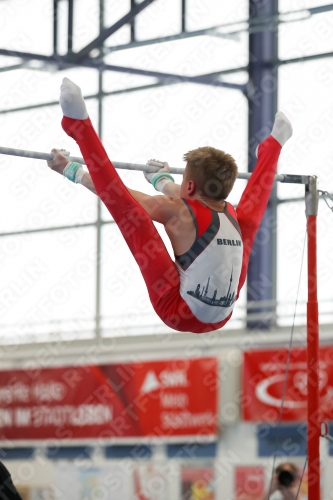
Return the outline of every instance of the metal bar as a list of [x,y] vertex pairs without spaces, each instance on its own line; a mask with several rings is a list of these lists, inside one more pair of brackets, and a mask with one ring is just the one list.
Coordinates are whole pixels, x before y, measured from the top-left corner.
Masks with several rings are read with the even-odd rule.
[[108,28],[102,30],[98,37],[91,42],[77,53],[72,56],[69,60],[78,61],[88,56],[91,51],[102,46],[103,42],[123,26],[128,23],[137,15],[143,10],[151,4],[155,0],[145,0],[137,5],[118,21],[114,24]]
[[[157,43],[203,35],[222,28],[246,23],[250,25],[250,30],[247,26],[246,28],[230,32],[223,33],[225,36],[237,34],[246,31],[251,31],[251,26],[255,27],[256,31],[260,27],[263,31],[270,27],[267,25],[268,21],[272,21],[276,20],[276,16],[261,16],[256,23],[254,20],[248,19],[224,24],[211,27],[206,29],[182,33],[166,37],[162,37],[138,42],[116,46],[108,48],[104,48],[104,54],[108,53],[108,51],[125,50],[131,48]],[[67,62],[59,56],[56,55],[56,50],[57,36],[55,30],[56,23],[54,14],[54,56],[47,56],[40,54],[23,52],[4,49],[0,49],[0,55],[15,57],[21,57],[29,60],[34,59],[50,62],[61,63],[63,67],[69,67],[73,66],[73,62]],[[310,9],[304,9],[293,11],[289,11],[278,15],[285,15],[296,14],[304,12],[310,15],[321,13],[326,11],[333,10],[333,4],[329,5]],[[316,56],[307,56],[312,58],[321,57],[328,57],[330,53],[320,54]],[[289,62],[289,60],[281,61],[281,64],[285,64]],[[58,0],[54,0],[54,8]],[[290,60],[290,62],[297,62],[296,58],[295,60]],[[299,58],[299,60],[306,60],[306,58]]]
[[32,54],[15,51],[11,51],[0,49],[0,55],[9,55],[15,57],[21,57],[27,59],[36,59],[41,61],[57,63],[60,69],[74,66],[92,68],[101,71],[105,70],[137,75],[154,77],[160,79],[169,80],[175,83],[184,82],[203,84],[218,87],[222,87],[239,90],[245,93],[246,91],[246,85],[237,84],[215,80],[209,80],[206,78],[199,76],[190,77],[190,76],[181,75],[138,69],[106,64],[100,61],[85,60],[77,64],[65,61],[59,56],[45,56],[38,54]]
[[182,33],[186,32],[186,0],[181,0],[182,13],[181,14],[181,29]]
[[68,30],[67,49],[70,54],[72,52],[73,44],[73,34],[74,14],[74,0],[68,0]]
[[[77,66],[79,67],[83,65],[79,63],[70,63],[65,61],[62,57],[57,55],[47,56],[40,54],[17,51],[4,49],[0,49],[0,56],[18,57],[27,60],[36,60],[57,65],[60,70]],[[284,60],[277,60],[276,65],[279,66],[290,64],[294,64],[300,62],[304,62],[324,58],[328,58],[333,56],[333,52],[327,52],[313,55],[305,56]],[[224,74],[233,73],[240,71],[247,71],[249,67],[241,67],[223,71]],[[93,67],[99,70],[99,66],[97,60],[91,59],[91,64],[87,67]],[[114,70],[112,71],[126,72],[126,68],[120,67],[118,71],[116,66],[104,68]],[[119,46],[119,51],[126,48],[131,48],[129,43],[125,46]],[[144,74],[143,70],[136,70],[136,74]],[[163,39],[156,39],[156,43],[163,42]],[[178,82],[166,82],[165,84],[177,83]],[[147,71],[145,76],[151,76]],[[159,76],[156,72],[153,76]],[[146,41],[141,43],[147,45]],[[114,47],[111,51],[118,49]],[[221,71],[217,74],[223,74]],[[134,70],[132,70],[133,74]],[[138,43],[142,42],[135,42]]]
[[[117,90],[108,92],[103,92],[103,97],[105,97],[144,90],[159,88],[159,87],[173,85],[179,83],[175,81],[163,80],[158,83]],[[8,113],[24,111],[50,106],[59,105],[59,100],[53,101],[15,108],[0,110],[0,114],[4,114]],[[247,67],[242,67],[228,70],[221,70],[220,72],[216,72],[208,74],[200,75],[200,76],[208,78],[212,76],[217,76],[227,74],[231,74],[242,71],[247,71]],[[85,100],[98,98],[98,94],[99,93],[85,96],[84,97]]]
[[[54,160],[54,153],[47,153],[17,149],[10,148],[0,147],[0,154],[43,160],[50,161]],[[118,169],[132,170],[139,171],[154,172],[158,171],[158,167],[144,165],[142,164],[120,162],[112,161],[113,165]],[[82,157],[68,156],[68,160],[84,164],[86,163]],[[184,169],[178,168],[171,168],[170,171],[175,174],[183,174]]]
[[0,55],[5,56],[14,57],[18,57],[27,60],[35,60],[47,62],[52,63],[60,63],[70,67],[74,66],[73,65],[65,62],[60,55],[54,54],[50,56],[45,56],[47,55],[25,52],[21,51],[4,49],[0,49]]
[[[54,231],[59,231],[73,229],[78,229],[92,227],[96,227],[96,221],[91,223],[78,224],[59,226],[49,227],[16,231],[6,232],[0,233],[0,237],[4,237],[20,235],[25,235],[39,233]],[[100,224],[102,226],[110,224],[115,224],[114,220],[101,220]]]
[[288,183],[292,183],[308,185],[309,181],[309,176],[307,175],[287,174],[284,175],[284,181],[282,181]]
[[[197,37],[199,36],[210,35],[214,33],[218,27],[207,28],[190,32],[182,32],[177,34],[145,40],[122,44],[115,46],[106,47],[104,50],[104,55],[114,52],[134,48],[146,46],[173,41],[191,38]],[[228,36],[229,34],[224,35]]]
[[53,0],[53,51],[55,55],[58,51],[58,0]]
[[81,66],[98,69],[101,71],[106,70],[120,72],[122,73],[153,77],[164,80],[169,80],[175,83],[186,82],[191,83],[195,83],[217,87],[223,87],[231,89],[240,90],[246,94],[247,86],[243,84],[238,84],[216,80],[210,80],[204,77],[198,76],[193,76],[179,75],[171,73],[167,73],[148,70],[144,70],[137,68],[132,68],[102,63],[95,64],[94,62],[88,61],[83,61]]
[[[264,31],[249,34],[249,81],[247,94],[249,105],[249,125],[248,130],[249,152],[249,164],[248,168],[250,172],[254,171],[257,160],[255,153],[255,148],[270,132],[277,109],[277,87],[276,83],[277,76],[276,65],[278,54],[277,23],[272,27],[268,25]],[[267,320],[253,321],[248,314],[247,320],[247,327],[250,331],[254,329],[268,330],[273,326],[276,315],[276,308],[272,306],[263,306],[268,301],[276,302],[276,287],[277,243],[276,239],[277,201],[276,185],[272,190],[271,196],[257,236],[253,245],[249,262],[248,271],[247,302],[256,300],[258,305],[255,313],[267,315]],[[278,14],[278,0],[269,0],[261,3],[256,0],[249,0],[249,15],[253,26],[264,18],[276,19]],[[265,279],[266,285],[258,287],[258,279]],[[265,235],[264,241],[260,241],[260,232]],[[275,83],[267,89],[267,82]]]
[[311,176],[305,192],[306,205],[308,248],[308,291],[307,314],[307,388],[308,412],[307,416],[308,454],[308,471],[309,483],[308,496],[309,500],[316,500],[320,498],[320,447],[321,425],[319,390],[319,325],[318,308],[317,285],[317,225],[318,205],[319,197],[317,189],[317,177]]
[[5,72],[11,71],[13,70],[22,69],[23,66],[24,68],[24,63],[20,63],[22,64],[18,64],[4,67],[0,67],[0,73]]
[[311,15],[318,14],[331,11],[333,10],[333,4],[328,4],[330,5],[325,5],[317,7],[310,8],[306,9],[310,12]]
[[[73,229],[78,229],[90,227],[95,227],[96,223],[94,221],[93,223],[75,224],[71,225],[57,226],[44,228],[40,228],[28,230],[15,231],[7,232],[0,233],[0,237],[6,237],[15,235],[25,235],[29,234],[40,233],[48,231],[59,231]],[[114,221],[109,221],[112,222]]]
[[[136,38],[135,33],[135,16],[130,22],[131,40],[131,42],[135,42]],[[135,0],[131,0],[131,10],[133,10],[136,4]]]
[[[95,306],[95,336],[98,341],[101,336],[101,295],[102,291],[101,286],[101,268],[102,246],[102,209],[100,197],[97,197],[97,209],[96,232],[96,283]],[[102,140],[103,130],[103,73],[99,71],[98,78],[98,135]],[[102,32],[104,28],[104,0],[99,0],[99,31]],[[102,43],[101,54],[103,50],[103,45]]]
[[106,47],[104,54],[108,54],[110,52],[122,50],[160,43],[200,36],[209,35],[213,35],[217,30],[237,25],[247,24],[247,26],[236,30],[219,34],[225,37],[232,38],[236,35],[247,31],[250,33],[254,33],[268,29],[272,29],[272,26],[269,26],[268,23],[274,23],[274,26],[280,24],[284,24],[288,22],[295,22],[300,19],[282,20],[278,18],[281,16],[285,16],[304,13],[309,15],[309,16],[328,11],[333,10],[333,5],[329,5],[311,9],[304,9],[282,13],[270,16],[260,16],[256,19],[246,19],[220,25],[217,25],[204,29],[187,32],[185,31],[179,34],[162,37],[140,41],[134,43],[122,44],[111,47]]
[[308,414],[307,418],[308,422],[307,430],[308,438],[308,469],[309,485],[308,496],[309,500],[316,500],[320,498],[320,437],[321,433],[320,426],[319,376],[319,335],[318,312],[317,283],[317,231],[316,227],[317,219],[317,215],[307,215],[307,222],[308,246],[308,292],[307,315],[307,372],[308,410]]
[[[0,147],[0,154],[36,159],[51,161],[54,159],[53,153],[47,153],[10,148]],[[158,172],[158,167],[148,165],[126,162],[111,161],[115,168],[119,169],[150,172]],[[275,182],[289,183],[288,178],[288,174],[280,174],[275,176]],[[305,176],[290,175],[292,179],[291,183],[295,183],[304,184],[304,180]],[[247,172],[238,172],[238,179],[248,180],[252,173]],[[184,168],[170,167],[170,173],[182,175],[184,172]],[[68,156],[68,159],[85,165],[84,159],[80,157]],[[298,177],[299,182],[295,181]]]
[[328,53],[323,53],[305,56],[283,60],[278,61],[278,66],[286,65],[289,64],[293,64],[301,62],[305,62],[314,60],[319,59],[331,57],[333,56],[333,52],[326,52]]
[[293,198],[278,199],[277,201],[278,205],[288,203],[300,202],[304,202],[305,201],[305,197],[295,197]]

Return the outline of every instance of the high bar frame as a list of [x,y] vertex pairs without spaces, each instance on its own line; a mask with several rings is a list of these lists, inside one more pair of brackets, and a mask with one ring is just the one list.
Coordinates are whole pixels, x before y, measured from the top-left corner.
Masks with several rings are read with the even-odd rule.
[[[54,154],[13,148],[0,147],[0,154],[35,159],[50,161],[54,160]],[[156,172],[160,169],[158,167],[142,164],[127,162],[122,162],[112,161],[112,163],[116,169],[120,169],[145,172],[150,173]],[[294,183],[307,185],[309,176],[305,175],[289,174],[279,174],[275,176],[275,181],[285,183]],[[84,165],[85,161],[82,157],[68,156],[66,155],[69,160]],[[184,168],[170,167],[170,173],[182,175],[184,172]],[[237,178],[239,179],[248,180],[252,174],[247,172],[239,172]]]
[[[321,432],[319,386],[319,316],[317,282],[317,222],[319,195],[317,187],[317,177],[306,175],[281,174],[275,176],[275,181],[287,183],[305,184],[305,197],[307,224],[308,260],[308,290],[307,313],[307,390],[308,394],[307,425],[308,450],[309,499],[320,499],[320,442]],[[54,154],[0,147],[0,154],[51,161],[54,159]],[[117,169],[121,169],[151,172],[159,171],[157,167],[133,163],[119,162],[112,162]],[[84,164],[84,158],[68,156],[69,160]],[[250,179],[250,173],[238,173],[238,179]],[[176,174],[182,174],[185,169],[175,168],[170,168],[170,172]]]

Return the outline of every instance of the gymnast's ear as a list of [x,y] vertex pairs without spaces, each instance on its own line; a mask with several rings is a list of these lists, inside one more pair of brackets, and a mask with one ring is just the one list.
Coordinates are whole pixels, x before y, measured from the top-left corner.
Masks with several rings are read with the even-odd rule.
[[185,184],[184,188],[185,192],[184,194],[187,196],[191,196],[197,193],[197,188],[196,184],[194,180],[185,180],[184,184]]
[[197,187],[195,181],[193,180],[189,180],[188,183],[187,187],[188,193],[189,195],[193,195],[197,191]]

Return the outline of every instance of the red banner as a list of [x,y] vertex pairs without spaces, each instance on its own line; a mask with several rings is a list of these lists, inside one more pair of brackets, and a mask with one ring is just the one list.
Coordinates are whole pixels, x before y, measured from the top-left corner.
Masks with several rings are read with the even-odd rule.
[[235,500],[258,500],[258,498],[263,498],[265,494],[264,490],[265,480],[265,471],[264,467],[260,466],[238,466],[234,468],[235,472],[235,491],[234,495]]
[[[288,354],[286,349],[280,350],[271,350],[249,351],[244,353],[242,410],[244,420],[264,422],[277,421],[279,417],[286,374],[286,369]],[[291,352],[283,408],[282,421],[305,421],[307,417],[307,372],[306,349],[293,349]],[[319,349],[320,408],[322,420],[333,420],[333,346]]]
[[217,432],[217,415],[218,363],[215,358],[191,359],[108,365],[53,368],[37,370],[12,370],[0,372],[0,427],[2,439],[17,440],[56,438],[54,439],[116,438],[205,435],[215,436]]

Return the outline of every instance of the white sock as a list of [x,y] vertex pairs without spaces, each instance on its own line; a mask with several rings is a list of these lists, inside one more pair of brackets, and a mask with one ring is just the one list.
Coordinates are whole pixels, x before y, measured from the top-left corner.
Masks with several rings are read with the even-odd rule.
[[64,116],[75,119],[83,120],[88,118],[88,114],[84,100],[82,96],[81,89],[69,79],[65,77],[63,80],[61,87],[60,99],[60,103]]
[[276,113],[276,114],[271,135],[279,142],[282,147],[292,135],[293,131],[291,123],[287,117],[280,111]]

